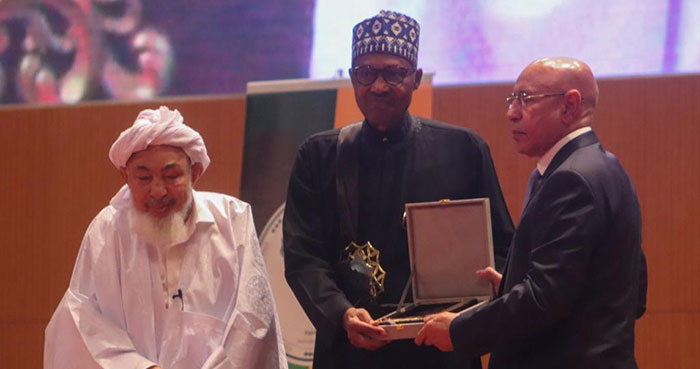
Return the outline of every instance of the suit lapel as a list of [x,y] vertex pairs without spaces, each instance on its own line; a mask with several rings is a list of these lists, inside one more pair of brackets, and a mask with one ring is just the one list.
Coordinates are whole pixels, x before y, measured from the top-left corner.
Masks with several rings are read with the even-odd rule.
[[543,182],[574,152],[579,149],[594,144],[599,143],[599,140],[593,131],[589,131],[575,138],[563,146],[554,157],[543,175]]
[[590,145],[600,143],[594,132],[590,131],[575,138],[566,144],[556,153],[539,182],[536,188],[533,189],[530,195],[528,202],[523,209],[521,216],[522,219],[533,199],[537,194],[545,185],[549,177],[566,159],[579,149]]

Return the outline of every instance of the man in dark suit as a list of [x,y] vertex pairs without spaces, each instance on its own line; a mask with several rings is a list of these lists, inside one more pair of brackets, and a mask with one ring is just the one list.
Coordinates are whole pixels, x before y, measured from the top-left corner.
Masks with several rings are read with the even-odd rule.
[[489,268],[477,272],[481,277],[491,280],[499,289],[498,297],[490,303],[459,315],[444,313],[426,318],[426,324],[415,340],[417,344],[434,345],[444,351],[454,350],[462,354],[473,355],[491,352],[490,368],[637,368],[634,353],[634,321],[644,313],[646,301],[646,262],[641,247],[641,214],[635,190],[627,174],[614,155],[604,150],[591,128],[598,97],[598,86],[591,71],[585,63],[571,58],[544,58],[531,63],[519,76],[512,94],[506,99],[509,104],[506,116],[512,123],[512,134],[520,154],[538,158],[537,167],[530,181],[522,215],[511,246],[503,276]]

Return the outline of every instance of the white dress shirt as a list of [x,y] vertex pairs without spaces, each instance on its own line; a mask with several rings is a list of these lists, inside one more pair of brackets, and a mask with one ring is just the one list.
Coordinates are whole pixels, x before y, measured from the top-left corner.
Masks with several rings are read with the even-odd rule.
[[578,129],[570,133],[562,138],[558,141],[538,160],[537,165],[537,169],[541,176],[543,175],[556,154],[562,147],[575,138],[587,132],[592,131],[591,127],[587,126]]

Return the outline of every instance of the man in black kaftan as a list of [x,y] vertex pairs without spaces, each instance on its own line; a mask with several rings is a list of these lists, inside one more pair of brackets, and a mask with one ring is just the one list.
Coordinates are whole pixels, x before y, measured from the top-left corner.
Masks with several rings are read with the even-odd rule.
[[[469,368],[480,367],[479,358],[466,362],[449,353],[442,353],[433,347],[416,347],[412,340],[383,341],[376,338],[384,330],[372,324],[373,320],[395,309],[410,276],[407,234],[402,219],[405,203],[485,197],[490,198],[495,255],[498,265],[504,261],[513,231],[513,226],[502,196],[488,147],[482,139],[470,130],[410,115],[407,110],[413,92],[421,82],[422,70],[416,69],[418,24],[412,19],[394,12],[380,12],[379,16],[360,22],[353,32],[355,41],[364,38],[358,27],[365,25],[364,32],[381,32],[374,24],[399,24],[409,41],[413,30],[416,36],[412,43],[405,42],[407,50],[377,53],[378,46],[370,48],[354,42],[351,75],[357,103],[366,119],[343,129],[324,132],[311,136],[299,149],[290,180],[284,219],[284,253],[286,279],[317,331],[313,368]],[[380,264],[386,272],[383,291],[372,301],[356,298],[348,289],[349,281],[341,279],[337,267],[344,256],[344,248],[352,241],[361,244],[369,241],[380,253]]]

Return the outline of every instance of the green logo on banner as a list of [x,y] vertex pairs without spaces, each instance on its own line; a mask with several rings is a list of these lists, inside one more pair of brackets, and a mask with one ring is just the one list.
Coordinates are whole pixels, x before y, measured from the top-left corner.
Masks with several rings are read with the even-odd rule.
[[260,236],[260,243],[279,317],[285,348],[290,369],[310,369],[313,357],[315,336],[315,330],[312,324],[308,319],[286,282],[284,275],[284,265],[282,253],[282,222],[284,210],[284,203],[273,214],[266,224]]

